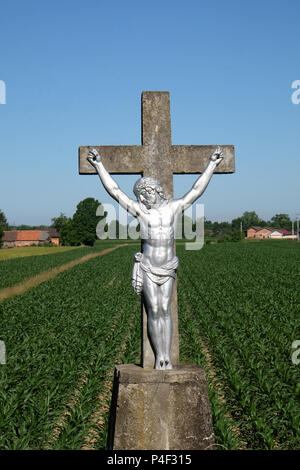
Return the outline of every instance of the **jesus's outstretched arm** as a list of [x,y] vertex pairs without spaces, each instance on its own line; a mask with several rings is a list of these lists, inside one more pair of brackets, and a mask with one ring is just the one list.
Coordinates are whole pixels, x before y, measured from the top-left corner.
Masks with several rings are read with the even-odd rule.
[[211,156],[208,164],[205,170],[201,175],[196,181],[191,189],[181,198],[173,201],[176,211],[180,210],[183,211],[187,209],[196,200],[202,195],[206,188],[212,176],[215,169],[223,159],[223,153],[221,148],[218,146]]
[[116,182],[105,168],[101,160],[101,157],[97,150],[93,148],[89,151],[87,159],[93,165],[97,172],[100,178],[103,185],[109,194],[125,209],[133,216],[137,216],[138,203],[132,199],[131,199],[121,190]]

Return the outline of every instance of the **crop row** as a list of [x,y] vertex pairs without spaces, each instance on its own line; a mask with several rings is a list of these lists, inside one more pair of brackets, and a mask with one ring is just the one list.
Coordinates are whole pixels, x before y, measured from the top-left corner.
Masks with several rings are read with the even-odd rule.
[[62,265],[68,262],[89,254],[99,251],[117,244],[116,241],[106,240],[108,241],[98,241],[94,247],[82,247],[67,251],[62,251],[64,252],[44,255],[40,255],[21,258],[17,258],[6,260],[0,262],[0,289],[12,286],[23,281],[28,278],[37,275],[42,272]]
[[[249,448],[271,449],[276,448],[289,449],[300,449],[300,405],[299,401],[300,367],[291,362],[291,347],[293,340],[300,339],[299,276],[300,246],[291,243],[283,244],[270,242],[262,244],[232,244],[208,246],[198,252],[189,252],[179,248],[180,265],[179,270],[179,300],[182,315],[178,318],[182,326],[188,321],[192,326],[190,331],[208,347],[218,379],[223,385],[226,397],[226,409],[233,418],[240,435]],[[192,347],[191,338],[185,337],[182,350],[186,360],[199,362],[205,367],[205,359],[197,356],[196,346]],[[228,445],[228,439],[222,443]]]
[[[116,356],[122,363],[123,357],[137,360],[139,341],[139,300],[132,291],[130,284],[130,273],[135,247],[117,250],[105,256],[93,259],[60,274],[53,280],[46,282],[22,295],[1,303],[0,323],[1,339],[5,342],[7,351],[6,365],[0,366],[0,449],[30,449],[53,448],[76,449],[81,447],[88,432],[95,406],[104,386],[106,376],[113,368]],[[104,445],[105,437],[99,429],[99,447]],[[77,398],[74,403],[74,393]]]

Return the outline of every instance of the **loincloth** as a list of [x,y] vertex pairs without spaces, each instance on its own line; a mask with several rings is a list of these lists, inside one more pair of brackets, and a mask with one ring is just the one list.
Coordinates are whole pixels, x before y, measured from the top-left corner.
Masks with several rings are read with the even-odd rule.
[[143,253],[137,253],[134,255],[135,261],[132,272],[132,285],[136,293],[141,293],[143,286],[143,271],[147,273],[148,278],[153,282],[158,285],[162,285],[171,278],[176,278],[176,270],[178,266],[179,262],[178,258],[176,256],[165,264],[159,267],[153,266],[148,261],[144,261]]

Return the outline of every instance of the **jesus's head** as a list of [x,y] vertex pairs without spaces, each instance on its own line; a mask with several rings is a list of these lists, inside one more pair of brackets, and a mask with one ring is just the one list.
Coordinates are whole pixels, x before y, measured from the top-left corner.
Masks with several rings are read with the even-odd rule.
[[142,177],[136,182],[134,186],[133,191],[137,198],[139,202],[145,206],[149,211],[153,206],[158,205],[167,200],[167,196],[166,196],[160,183],[158,179],[151,177]]

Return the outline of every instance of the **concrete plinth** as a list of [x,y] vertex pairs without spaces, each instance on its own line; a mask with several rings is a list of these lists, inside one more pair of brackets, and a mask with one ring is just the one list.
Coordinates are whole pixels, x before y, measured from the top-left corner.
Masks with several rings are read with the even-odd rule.
[[201,450],[214,448],[214,436],[209,401],[207,391],[205,373],[201,366],[189,365],[181,365],[174,369],[165,371],[144,369],[139,366],[130,364],[116,366],[115,372],[113,396],[112,400],[108,441],[108,448],[118,450]]

